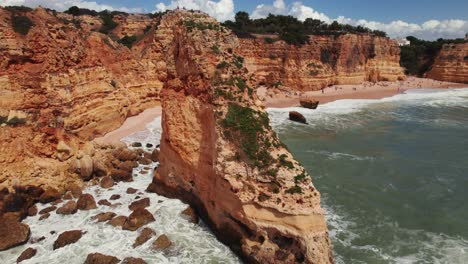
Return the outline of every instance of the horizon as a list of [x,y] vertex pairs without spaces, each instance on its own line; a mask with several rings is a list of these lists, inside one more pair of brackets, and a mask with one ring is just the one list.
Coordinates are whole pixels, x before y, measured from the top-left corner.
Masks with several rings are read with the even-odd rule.
[[[398,8],[398,3],[379,3],[379,5],[372,5],[370,0],[358,1],[343,1],[335,0],[331,2],[341,2],[340,5],[312,0],[300,2],[296,1],[274,0],[235,1],[231,0],[220,0],[216,1],[202,0],[174,0],[138,1],[123,0],[119,1],[105,0],[90,1],[74,0],[59,1],[55,0],[48,1],[44,0],[0,0],[0,6],[21,6],[36,7],[40,6],[63,12],[72,6],[100,11],[106,10],[115,11],[123,11],[129,13],[152,13],[174,9],[178,7],[203,11],[221,22],[234,19],[235,12],[246,11],[252,19],[265,17],[269,14],[282,15],[290,15],[302,21],[308,18],[318,19],[328,23],[336,21],[342,24],[359,25],[375,30],[380,30],[386,32],[390,38],[400,38],[410,36],[414,36],[421,39],[428,40],[464,38],[468,30],[468,21],[466,13],[462,10],[468,10],[468,3],[457,0],[448,0],[442,3],[424,3],[424,9],[416,3],[408,3],[398,0],[397,2],[405,3],[405,8]],[[410,16],[417,11],[417,16]],[[387,10],[394,10],[394,12],[387,12]]]

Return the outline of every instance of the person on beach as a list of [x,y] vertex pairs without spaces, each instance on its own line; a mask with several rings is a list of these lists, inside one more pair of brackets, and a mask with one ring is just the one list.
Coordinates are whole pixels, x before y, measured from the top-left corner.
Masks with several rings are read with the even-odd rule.
[[324,88],[321,88],[322,94],[324,93]]

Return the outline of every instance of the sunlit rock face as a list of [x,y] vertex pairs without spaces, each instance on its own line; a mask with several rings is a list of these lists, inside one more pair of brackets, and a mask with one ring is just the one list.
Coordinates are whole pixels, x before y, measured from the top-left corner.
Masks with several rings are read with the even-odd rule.
[[320,195],[313,185],[311,178],[287,150],[270,127],[268,117],[261,102],[257,99],[253,83],[246,67],[246,59],[241,56],[239,41],[230,31],[222,27],[212,18],[198,12],[176,11],[164,16],[154,36],[164,48],[168,77],[161,92],[161,103],[163,108],[161,150],[159,156],[161,165],[155,173],[153,182],[147,189],[167,196],[180,198],[192,204],[221,240],[229,245],[246,260],[253,263],[333,263],[329,237],[326,225],[324,211],[320,206]]
[[445,44],[442,48],[435,60],[430,70],[426,76],[429,78],[437,80],[461,83],[468,83],[468,43],[463,43],[461,44]]
[[400,56],[400,51],[396,42],[387,38],[368,35],[346,34],[337,36],[310,36],[309,43],[298,47],[288,44],[283,41],[277,41],[269,44],[264,38],[276,38],[272,36],[257,35],[255,39],[240,39],[240,47],[239,52],[246,60],[245,66],[254,76],[257,83],[271,86],[284,85],[296,90],[302,90],[307,91],[320,89],[335,84],[359,84],[366,81],[376,82],[381,81],[393,81],[405,78],[403,71],[399,64]]

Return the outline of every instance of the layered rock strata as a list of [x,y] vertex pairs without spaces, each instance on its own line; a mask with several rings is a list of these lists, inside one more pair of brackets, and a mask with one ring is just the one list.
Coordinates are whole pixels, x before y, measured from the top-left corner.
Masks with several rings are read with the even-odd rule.
[[461,44],[445,44],[442,48],[435,60],[432,66],[430,71],[426,75],[426,77],[437,80],[450,82],[463,83],[468,83],[468,43],[463,43]]
[[270,127],[268,117],[261,102],[257,98],[244,60],[238,53],[242,47],[235,36],[212,18],[198,12],[176,11],[164,16],[154,36],[161,45],[167,66],[167,80],[161,93],[163,135],[161,140],[160,165],[148,190],[157,192],[167,196],[180,198],[190,203],[210,225],[220,240],[228,244],[249,263],[333,263],[330,242],[324,212],[320,205],[320,195],[313,185],[311,178],[287,150]]

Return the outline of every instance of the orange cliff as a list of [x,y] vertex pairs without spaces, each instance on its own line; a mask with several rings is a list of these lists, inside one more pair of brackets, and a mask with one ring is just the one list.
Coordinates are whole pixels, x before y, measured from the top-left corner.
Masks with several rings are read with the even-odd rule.
[[247,69],[255,75],[257,83],[269,86],[283,85],[296,90],[308,91],[317,90],[335,84],[359,84],[366,81],[376,82],[381,81],[394,81],[406,78],[399,64],[400,56],[400,50],[396,42],[387,38],[368,35],[346,34],[337,36],[310,36],[309,44],[305,44],[300,47],[289,45],[283,41],[276,41],[270,44],[264,39],[276,36],[257,35],[255,39],[240,39],[240,55],[245,58]]
[[271,128],[263,104],[259,101],[239,53],[242,48],[238,40],[230,31],[208,16],[198,12],[176,11],[164,16],[155,35],[155,41],[161,44],[166,61],[168,78],[161,93],[163,135],[161,140],[160,165],[148,190],[172,197],[180,198],[193,205],[222,241],[228,244],[249,263],[332,263],[333,259],[324,211],[320,206],[320,195],[312,183],[312,179],[286,149]]
[[445,44],[437,56],[430,70],[426,75],[427,78],[443,81],[462,83],[468,84],[468,43],[463,43],[459,44]]

